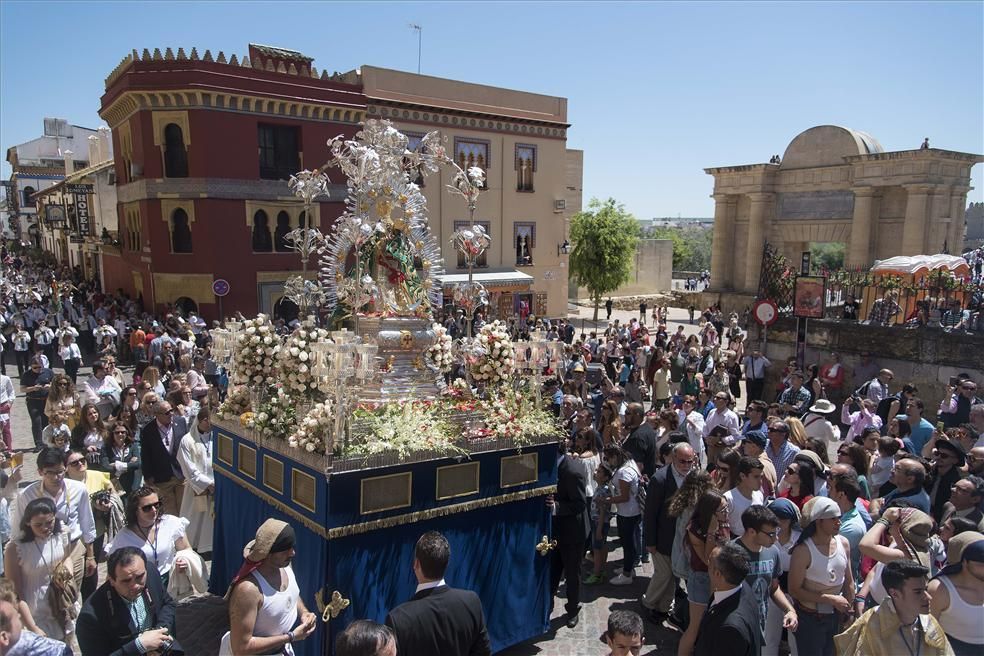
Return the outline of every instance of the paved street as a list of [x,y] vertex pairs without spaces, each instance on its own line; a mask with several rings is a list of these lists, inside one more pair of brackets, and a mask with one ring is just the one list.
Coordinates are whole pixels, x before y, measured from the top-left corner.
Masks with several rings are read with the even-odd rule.
[[[602,638],[609,612],[620,609],[639,610],[638,599],[644,591],[653,568],[647,563],[637,570],[638,576],[634,585],[622,587],[605,584],[593,587],[581,586],[585,596],[580,624],[572,630],[565,627],[563,585],[551,619],[551,628],[547,634],[500,652],[505,656],[576,656],[606,653]],[[220,636],[228,629],[225,603],[218,597],[210,596],[181,604],[178,616],[179,635],[188,654],[196,656],[213,656],[217,653]],[[6,368],[19,394],[12,410],[12,430],[15,449],[31,449],[33,445],[28,414],[19,387],[16,366],[11,363]],[[645,654],[674,654],[679,633],[669,628],[656,626],[647,620]],[[686,310],[670,308],[669,332],[674,332],[679,322],[685,324],[687,333],[696,332],[696,326],[689,326]],[[586,331],[592,330],[592,309],[580,307],[580,314],[570,314],[580,335],[582,317]],[[38,478],[34,454],[28,452],[25,458],[23,485]],[[608,556],[608,578],[613,577],[621,562],[621,548],[614,548]],[[638,311],[615,311],[612,316],[624,322],[638,315]],[[84,367],[79,373],[79,383],[90,374],[90,367]],[[599,314],[603,319],[596,324],[601,331],[606,324],[603,307]],[[100,565],[101,579],[105,578],[105,565]],[[124,374],[128,379],[131,368],[123,367]],[[612,543],[617,543],[612,530]],[[486,614],[495,611],[486,607]]]

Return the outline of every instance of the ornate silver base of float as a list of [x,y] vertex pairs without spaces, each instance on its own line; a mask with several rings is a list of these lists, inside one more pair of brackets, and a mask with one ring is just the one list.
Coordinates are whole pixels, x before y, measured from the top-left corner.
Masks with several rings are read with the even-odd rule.
[[364,342],[375,342],[378,347],[377,356],[380,360],[380,371],[376,380],[368,381],[360,391],[360,400],[370,402],[384,402],[434,399],[439,395],[438,374],[425,363],[424,354],[436,339],[429,320],[411,317],[359,317],[359,334]]

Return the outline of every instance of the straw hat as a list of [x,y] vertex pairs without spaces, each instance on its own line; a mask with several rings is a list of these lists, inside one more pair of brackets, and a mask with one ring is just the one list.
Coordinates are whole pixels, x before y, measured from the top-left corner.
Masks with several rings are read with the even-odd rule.
[[809,412],[820,414],[828,414],[834,412],[836,408],[832,402],[826,399],[818,399],[814,405],[809,408]]
[[265,560],[271,552],[271,547],[273,547],[278,538],[285,529],[289,528],[289,525],[285,522],[271,518],[266,520],[258,529],[255,536],[255,539],[250,541],[245,547],[243,553],[244,558],[255,562],[259,562]]

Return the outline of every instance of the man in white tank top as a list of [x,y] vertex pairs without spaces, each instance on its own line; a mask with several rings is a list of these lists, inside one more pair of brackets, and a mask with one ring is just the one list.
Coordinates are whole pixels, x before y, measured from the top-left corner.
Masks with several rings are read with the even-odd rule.
[[316,615],[308,610],[300,596],[299,589],[290,564],[294,554],[295,536],[292,528],[281,520],[268,519],[258,529],[255,539],[247,544],[244,550],[245,562],[233,579],[228,593],[230,620],[230,632],[223,637],[219,656],[274,655],[294,655],[292,643],[306,638],[312,634],[316,626]]
[[947,550],[947,558],[950,564],[929,583],[928,591],[931,596],[930,612],[938,619],[956,656],[984,654],[984,554],[984,534],[974,531],[967,531],[950,539]]

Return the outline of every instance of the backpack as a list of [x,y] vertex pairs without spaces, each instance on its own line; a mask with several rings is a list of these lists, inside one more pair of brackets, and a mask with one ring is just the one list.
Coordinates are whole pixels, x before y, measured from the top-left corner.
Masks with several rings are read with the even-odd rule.
[[871,379],[866,382],[854,391],[854,396],[862,399],[867,397],[868,392],[872,382],[875,379]]

